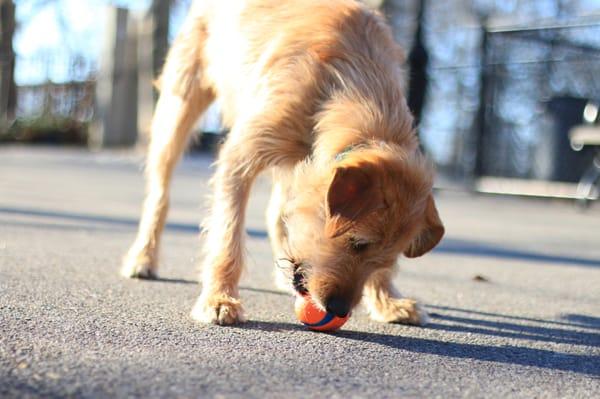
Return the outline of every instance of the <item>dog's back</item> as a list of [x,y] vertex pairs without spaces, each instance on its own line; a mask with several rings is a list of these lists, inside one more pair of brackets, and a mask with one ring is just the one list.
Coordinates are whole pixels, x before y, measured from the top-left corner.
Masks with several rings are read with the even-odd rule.
[[[403,80],[401,65],[403,60],[402,52],[394,42],[390,31],[379,14],[352,0],[301,0],[291,1],[269,0],[237,0],[224,2],[217,0],[196,0],[189,18],[194,21],[203,20],[206,28],[207,38],[203,54],[206,63],[205,72],[223,105],[227,121],[238,119],[240,111],[256,100],[267,80],[286,80],[286,87],[281,89],[297,95],[306,91],[306,97],[315,98],[314,90],[326,91],[331,84],[323,72],[323,66],[346,62],[354,70],[355,80],[365,79],[364,72],[375,68],[390,78],[386,85],[399,86]],[[291,81],[296,83],[294,87],[289,86]]]

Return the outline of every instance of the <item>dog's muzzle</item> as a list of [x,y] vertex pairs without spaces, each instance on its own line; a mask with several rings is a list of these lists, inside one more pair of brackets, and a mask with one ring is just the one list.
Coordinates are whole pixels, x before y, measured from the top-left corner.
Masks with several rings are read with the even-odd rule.
[[334,297],[329,298],[326,302],[325,306],[327,311],[339,317],[345,317],[349,314],[350,310],[350,303],[342,297],[338,297],[334,296]]

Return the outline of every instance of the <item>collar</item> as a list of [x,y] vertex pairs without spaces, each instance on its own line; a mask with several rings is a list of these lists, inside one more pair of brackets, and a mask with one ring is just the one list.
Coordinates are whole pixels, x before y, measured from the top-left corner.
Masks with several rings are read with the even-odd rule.
[[344,160],[350,152],[354,150],[356,147],[356,146],[352,144],[344,148],[342,151],[335,155],[335,160],[336,162],[340,162]]

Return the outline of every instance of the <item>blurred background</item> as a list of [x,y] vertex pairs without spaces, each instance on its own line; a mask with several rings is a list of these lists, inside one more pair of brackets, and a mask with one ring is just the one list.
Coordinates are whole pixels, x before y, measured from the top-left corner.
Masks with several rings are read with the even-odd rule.
[[[441,185],[458,186],[480,192],[578,199],[583,205],[598,198],[600,171],[600,119],[598,113],[600,98],[600,0],[370,0],[368,5],[381,9],[391,23],[398,42],[407,50],[410,81],[407,97],[419,123],[418,129],[424,149],[437,164]],[[82,146],[94,151],[117,147],[143,147],[147,141],[148,128],[156,95],[151,84],[159,72],[170,42],[174,37],[192,0],[0,0],[0,145],[19,143]],[[212,150],[226,132],[221,126],[217,103],[198,124],[196,149]]]

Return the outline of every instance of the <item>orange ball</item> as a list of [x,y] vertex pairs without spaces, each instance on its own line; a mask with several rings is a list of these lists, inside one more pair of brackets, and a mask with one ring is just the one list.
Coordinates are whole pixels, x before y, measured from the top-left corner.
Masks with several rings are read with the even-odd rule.
[[298,295],[295,304],[295,312],[298,319],[307,327],[312,330],[319,331],[333,331],[338,329],[345,324],[349,317],[348,315],[342,318],[338,317],[331,313],[322,310],[313,303],[309,296],[302,296]]

